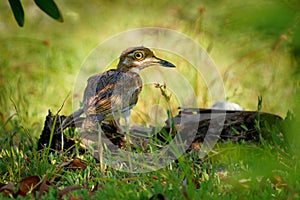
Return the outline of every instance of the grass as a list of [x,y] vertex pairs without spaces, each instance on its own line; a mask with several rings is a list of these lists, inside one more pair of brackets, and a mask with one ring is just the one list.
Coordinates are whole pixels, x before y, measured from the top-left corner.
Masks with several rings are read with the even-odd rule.
[[[84,186],[89,189],[74,190],[71,195],[85,199],[94,188],[93,198],[116,199],[147,199],[156,194],[161,194],[169,199],[294,199],[299,199],[299,157],[298,114],[300,110],[298,104],[299,79],[295,67],[296,63],[292,53],[295,43],[297,20],[297,1],[287,1],[283,3],[268,1],[233,2],[226,0],[196,2],[174,2],[164,0],[154,4],[150,1],[118,1],[110,2],[88,1],[57,2],[64,16],[65,21],[62,25],[41,13],[32,2],[25,2],[25,28],[18,28],[7,5],[1,4],[0,68],[0,183],[19,182],[26,177],[37,175],[42,179],[46,176],[57,188],[52,187],[42,198],[56,199],[59,190],[76,185]],[[65,154],[36,151],[36,145],[48,108],[55,112],[60,108],[63,101],[68,98],[61,112],[68,115],[75,108],[79,107],[79,102],[67,95],[73,91],[77,73],[93,48],[111,36],[132,28],[153,26],[169,28],[182,32],[200,44],[207,51],[214,61],[223,79],[227,100],[235,102],[250,110],[257,110],[257,96],[263,96],[262,111],[278,114],[284,117],[290,109],[297,117],[286,121],[281,132],[285,140],[278,138],[278,129],[270,128],[273,138],[259,144],[245,143],[218,143],[204,161],[198,158],[197,152],[193,152],[162,169],[147,173],[129,174],[110,168],[103,172],[98,164],[87,154],[79,157],[86,161],[88,167],[84,170],[70,170],[56,165],[72,158]],[[210,85],[206,85],[203,77],[195,76],[188,63],[177,56],[157,51],[161,57],[166,58],[176,64],[178,72],[186,77],[197,95],[197,106],[208,107],[213,104],[209,91]],[[158,105],[162,114],[168,106],[160,96],[159,90],[153,86],[149,85],[144,88],[132,119],[142,124],[149,124],[151,120],[147,105]],[[176,114],[177,101],[171,96],[173,114]],[[63,198],[70,198],[71,193],[66,193]],[[27,199],[34,198],[28,194]]]

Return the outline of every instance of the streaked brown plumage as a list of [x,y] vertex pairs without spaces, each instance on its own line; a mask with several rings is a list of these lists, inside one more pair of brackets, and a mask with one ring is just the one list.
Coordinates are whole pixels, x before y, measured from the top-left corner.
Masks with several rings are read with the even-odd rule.
[[123,113],[131,109],[137,102],[139,94],[142,88],[142,81],[138,74],[133,72],[125,72],[118,70],[109,70],[109,71],[99,74],[93,76],[88,79],[88,83],[84,93],[84,97],[83,102],[85,114],[88,116],[91,116],[97,114],[98,116],[98,120],[102,122],[101,118],[106,118],[110,119],[113,112],[117,115],[116,111]]
[[112,120],[121,117],[125,117],[126,124],[129,123],[130,110],[134,107],[138,100],[138,96],[142,88],[142,80],[137,72],[144,68],[153,65],[159,65],[167,67],[176,67],[172,64],[159,58],[155,57],[152,51],[145,47],[133,47],[127,49],[121,54],[117,69],[112,69],[105,72],[94,75],[88,79],[83,98],[83,110],[86,115],[86,119],[84,123],[84,128],[89,128],[93,127],[98,123],[104,120]]

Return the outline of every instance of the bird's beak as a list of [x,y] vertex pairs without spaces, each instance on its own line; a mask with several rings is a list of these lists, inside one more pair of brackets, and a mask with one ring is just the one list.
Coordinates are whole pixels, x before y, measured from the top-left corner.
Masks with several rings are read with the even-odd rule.
[[175,65],[165,60],[155,57],[153,58],[155,59],[154,62],[164,67],[169,67],[174,68],[175,66]]

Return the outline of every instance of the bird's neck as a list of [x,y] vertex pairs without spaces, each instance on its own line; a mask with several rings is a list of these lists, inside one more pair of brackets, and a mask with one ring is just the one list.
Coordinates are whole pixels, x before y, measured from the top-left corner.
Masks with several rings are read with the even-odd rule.
[[117,70],[127,72],[125,71],[129,71],[129,66],[126,65],[120,62],[119,62],[117,66]]
[[130,71],[135,73],[139,74],[140,70],[139,68],[131,68]]
[[127,72],[131,72],[139,74],[140,70],[138,67],[133,67],[122,64],[119,63],[117,67],[117,70],[127,73]]

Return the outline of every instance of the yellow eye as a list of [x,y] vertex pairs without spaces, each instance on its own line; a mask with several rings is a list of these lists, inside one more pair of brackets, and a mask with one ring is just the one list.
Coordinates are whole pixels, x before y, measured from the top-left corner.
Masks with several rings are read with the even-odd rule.
[[140,60],[144,58],[145,54],[144,56],[144,52],[140,51],[136,51],[135,53],[134,51],[134,57],[136,60]]

